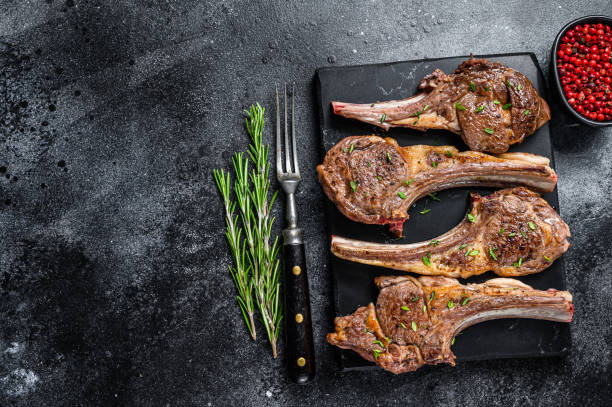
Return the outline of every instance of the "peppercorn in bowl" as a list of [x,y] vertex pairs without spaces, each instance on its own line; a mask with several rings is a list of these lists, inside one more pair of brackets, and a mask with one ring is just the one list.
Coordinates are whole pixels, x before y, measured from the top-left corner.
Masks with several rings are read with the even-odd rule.
[[563,105],[579,122],[596,127],[611,126],[612,120],[612,18],[605,16],[586,16],[573,21],[562,28],[554,41],[551,58],[552,64],[552,79]]

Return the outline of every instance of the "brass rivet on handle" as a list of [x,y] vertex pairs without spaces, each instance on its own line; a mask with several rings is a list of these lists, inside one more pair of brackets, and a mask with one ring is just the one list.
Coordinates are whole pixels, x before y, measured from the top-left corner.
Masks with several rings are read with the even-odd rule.
[[300,368],[301,367],[305,366],[306,362],[305,358],[301,357],[297,359],[297,364]]
[[303,315],[301,313],[297,313],[295,317],[295,321],[298,323],[302,323],[303,321]]
[[292,273],[296,276],[297,276],[301,273],[301,269],[300,266],[294,266],[292,269]]

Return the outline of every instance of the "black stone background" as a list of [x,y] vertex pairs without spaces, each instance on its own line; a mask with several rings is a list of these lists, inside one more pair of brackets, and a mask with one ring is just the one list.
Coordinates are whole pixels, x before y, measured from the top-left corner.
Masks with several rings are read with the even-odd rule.
[[[573,347],[567,358],[484,361],[423,368],[416,373],[397,376],[381,371],[337,373],[336,351],[323,340],[333,321],[323,196],[315,177],[315,165],[320,161],[319,138],[312,81],[316,67],[475,54],[533,51],[547,74],[550,63],[549,49],[558,30],[569,20],[588,14],[612,14],[610,0],[553,2],[485,1],[243,1],[4,1],[0,8],[0,406],[151,405],[185,406],[190,405],[537,405],[609,405],[611,392],[610,365],[612,310],[611,260],[612,218],[610,211],[612,130],[586,128],[569,121],[553,98],[551,128],[558,174],[561,214],[573,230],[572,247],[566,255],[568,289],[573,293],[576,310],[571,328]],[[318,373],[315,383],[301,387],[287,382],[283,351],[275,361],[261,329],[256,343],[248,336],[234,298],[219,199],[210,169],[229,166],[231,154],[248,146],[240,111],[257,100],[268,108],[266,139],[272,142],[273,85],[292,80],[298,87],[297,114],[303,181],[297,198],[306,238]]]

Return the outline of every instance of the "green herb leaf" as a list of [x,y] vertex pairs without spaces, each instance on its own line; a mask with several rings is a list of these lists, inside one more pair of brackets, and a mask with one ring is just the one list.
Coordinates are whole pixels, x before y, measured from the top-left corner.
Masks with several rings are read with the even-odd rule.
[[461,111],[465,111],[466,109],[465,105],[464,107],[460,102],[457,102],[455,106],[457,110]]
[[512,105],[511,103],[508,103],[504,105],[501,107],[505,110],[508,110]]
[[432,291],[430,294],[429,299],[427,303],[428,306],[435,298],[435,294],[436,295],[435,291]]
[[398,196],[402,199],[406,199],[407,197],[402,191],[398,191]]
[[436,246],[439,244],[439,240],[434,240],[428,243],[430,244],[427,245],[431,245],[435,247]]
[[453,301],[449,300],[447,304],[448,309],[451,310],[453,307],[454,309],[455,303]]
[[381,123],[384,123],[386,119],[386,115],[387,114],[383,113],[380,120]]
[[367,164],[368,167],[371,167],[371,163],[369,161]]
[[445,151],[444,155],[449,158],[453,158],[453,153],[450,151]]
[[425,106],[422,111],[418,111],[411,115],[410,117],[415,117],[417,118],[413,124],[416,124],[420,118],[420,115],[424,113],[429,107],[429,105],[425,105]]
[[536,229],[536,225],[532,222],[530,222],[532,221],[528,222],[528,225],[530,229],[534,230]]
[[496,254],[493,252],[497,249],[495,248],[491,249],[489,249],[489,254],[494,261],[497,261],[498,260]]
[[514,232],[512,232],[508,234],[508,237],[512,237],[516,235],[516,233]]
[[473,93],[474,92],[476,88],[475,84],[471,81],[470,82],[470,89]]
[[517,90],[520,91],[522,87],[521,88],[521,84],[518,84],[517,86]]
[[402,183],[407,186],[410,186],[411,184],[414,180],[415,179],[411,179],[407,181],[403,181]]
[[480,106],[475,109],[475,113],[476,111],[477,113],[483,111],[485,107],[484,103],[483,105]]
[[407,328],[405,324],[401,322],[400,321],[400,326],[405,329]]
[[427,310],[427,306],[425,305],[423,305],[422,309],[425,314]]
[[365,327],[363,332],[365,333],[369,332],[368,331],[367,327]]
[[484,131],[488,134],[493,134],[494,130],[490,128],[485,128]]
[[378,181],[382,181],[382,178],[379,174],[377,177]]
[[432,210],[430,209],[426,208],[419,212],[420,214],[424,215],[430,212]]
[[469,255],[474,257],[478,255],[481,252],[478,250],[472,250],[469,254]]
[[453,346],[455,342],[455,337],[453,337],[450,343],[451,346]]
[[464,306],[469,302],[470,298],[469,296],[466,296],[461,303],[462,306]]
[[422,257],[422,261],[425,265],[429,267],[431,265],[430,258],[430,254],[426,254],[426,255]]
[[345,153],[347,153],[347,149],[344,147],[343,146],[342,151]]
[[400,308],[405,311],[410,311],[410,309],[406,306],[401,306]]
[[512,87],[512,86],[509,80],[507,80],[506,83],[507,87]]
[[432,159],[432,164],[431,164],[433,168],[436,168],[438,164],[437,161],[433,160]]
[[354,193],[356,190],[356,185],[355,181],[351,180],[350,183],[351,188],[353,191]]
[[386,155],[388,161],[391,162],[391,157],[389,152],[387,152]]
[[419,296],[415,296],[412,298],[412,302],[416,302],[418,301],[420,297]]
[[458,249],[461,250],[465,248],[466,246],[467,248],[467,244],[464,244],[460,245]]
[[413,321],[412,320],[411,325],[412,330],[416,332],[417,330],[417,325],[415,321]]
[[468,248],[466,252],[464,253],[464,257],[467,257],[471,251],[473,249],[469,248]]
[[376,349],[377,350],[373,350],[373,352],[375,360],[377,360],[381,352],[380,350]]
[[498,233],[499,236],[502,236],[503,232],[504,234],[505,228],[501,228],[499,232]]
[[521,267],[523,261],[522,257],[520,258],[519,258],[518,262],[513,263],[513,266],[519,268],[517,267]]
[[494,99],[494,104],[499,105],[501,102],[500,101],[496,99],[495,101]]
[[486,90],[484,91],[489,91],[491,89],[490,86],[487,85],[484,89]]
[[547,256],[543,256],[543,257],[546,261],[550,263],[552,262],[551,258],[550,258]]
[[530,111],[528,108],[526,111],[525,109],[524,115],[529,115]]
[[476,221],[474,215],[473,215],[470,213],[468,213],[467,216],[468,220],[472,223],[475,223]]
[[354,149],[354,143],[351,143],[349,150],[349,153],[352,153]]
[[428,195],[432,200],[436,201],[440,201],[440,200],[436,195],[436,193],[429,193]]
[[375,340],[371,343],[379,345],[380,347],[384,349],[385,347],[381,341],[379,340]]
[[527,236],[523,230],[520,230],[520,232],[521,236],[525,239],[527,239]]
[[371,107],[374,107],[375,103],[373,103],[369,106]]

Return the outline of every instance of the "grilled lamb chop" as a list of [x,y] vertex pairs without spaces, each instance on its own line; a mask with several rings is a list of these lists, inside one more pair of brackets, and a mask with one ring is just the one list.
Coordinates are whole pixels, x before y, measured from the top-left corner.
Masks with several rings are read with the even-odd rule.
[[322,164],[317,167],[320,182],[325,192],[343,214],[354,221],[372,224],[389,224],[392,232],[401,237],[403,224],[408,218],[407,210],[418,199],[430,193],[454,187],[479,186],[499,187],[526,186],[540,192],[551,192],[556,185],[557,175],[548,165],[548,158],[524,153],[507,153],[497,157],[473,151],[460,152],[452,146],[427,146],[421,145],[401,147],[391,138],[384,139],[376,136],[353,136],[342,140],[328,151]]
[[430,241],[411,244],[377,244],[332,236],[331,249],[336,256],[347,260],[427,275],[439,275],[464,278],[485,273],[490,270],[501,276],[520,276],[540,272],[570,248],[567,239],[570,235],[569,227],[545,200],[525,188],[518,188],[501,190],[484,197],[471,193],[472,207],[467,216],[452,230]]
[[550,119],[550,111],[548,105],[539,95],[529,80],[522,74],[501,64],[483,59],[470,58],[459,66],[452,75],[447,75],[438,69],[421,80],[419,87],[422,92],[408,99],[377,103],[359,104],[331,101],[334,113],[348,118],[352,118],[381,127],[387,130],[391,127],[408,127],[420,130],[433,129],[445,129],[460,135],[471,150],[498,153],[507,151],[510,145],[522,142],[526,136],[530,135]]
[[467,327],[488,320],[506,318],[527,318],[566,322],[571,322],[573,314],[572,296],[569,292],[550,289],[546,291],[535,290],[520,281],[502,278],[489,280],[482,284],[460,285],[456,279],[441,277],[429,277],[389,276],[376,278],[375,282],[380,290],[376,306],[371,303],[366,307],[360,307],[353,315],[335,318],[335,332],[327,335],[328,342],[341,348],[354,350],[364,358],[395,374],[413,371],[426,364],[448,363],[455,366],[455,357],[450,348],[453,338]]

